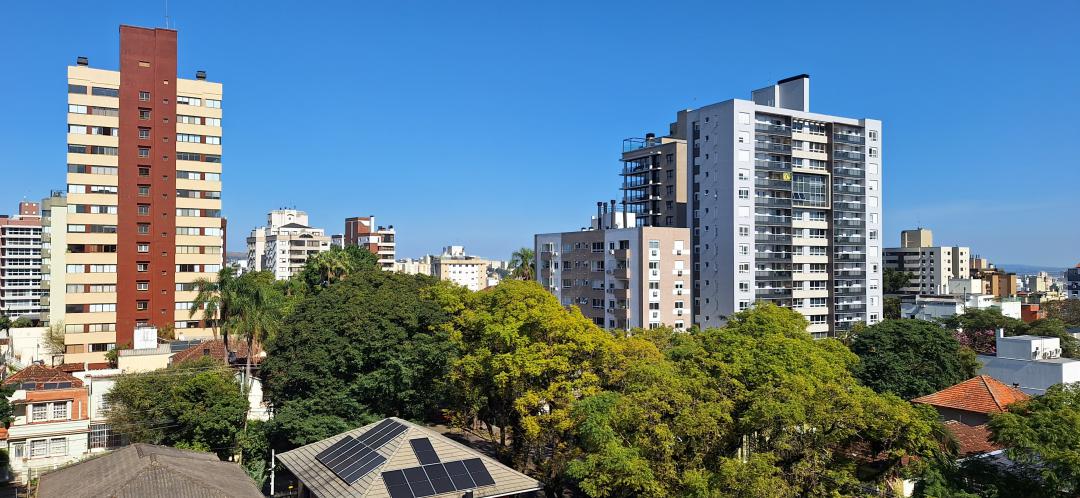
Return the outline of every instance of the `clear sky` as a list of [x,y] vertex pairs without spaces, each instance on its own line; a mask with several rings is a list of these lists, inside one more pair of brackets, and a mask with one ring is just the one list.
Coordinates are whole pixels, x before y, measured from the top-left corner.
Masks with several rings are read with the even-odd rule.
[[[371,214],[398,229],[399,256],[417,256],[459,243],[470,252],[505,259],[514,248],[532,244],[532,233],[575,229],[585,224],[597,201],[616,197],[621,139],[665,130],[678,109],[749,96],[751,90],[798,73],[811,74],[811,111],[884,120],[884,215],[886,244],[896,243],[899,230],[920,225],[932,228],[938,243],[966,245],[997,262],[1070,266],[1080,262],[1080,161],[1077,118],[1080,113],[1080,3],[1073,1],[1019,2],[449,2],[254,2],[170,0],[170,15],[179,32],[181,76],[190,78],[198,68],[224,84],[224,211],[230,222],[229,250],[244,250],[244,236],[273,208],[290,205],[308,212],[314,225],[341,233],[344,217]],[[94,67],[118,67],[118,24],[164,26],[164,1],[143,1],[7,2],[0,31],[0,92],[5,103],[0,126],[0,212],[12,212],[20,198],[38,199],[65,185],[65,67],[84,54]]]

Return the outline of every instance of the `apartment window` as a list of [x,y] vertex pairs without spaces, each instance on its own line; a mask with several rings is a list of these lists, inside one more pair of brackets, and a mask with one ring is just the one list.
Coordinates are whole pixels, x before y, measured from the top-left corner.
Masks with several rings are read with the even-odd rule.
[[69,418],[68,402],[64,401],[65,402],[60,402],[52,403],[52,419],[57,420],[65,420]]
[[147,281],[138,281],[136,285],[137,290],[140,291],[148,291],[149,289],[149,282]]
[[137,263],[137,272],[146,272],[148,271],[149,263]]
[[869,157],[874,158],[878,157],[878,149],[875,147],[870,147],[869,150]]
[[118,89],[112,88],[92,87],[91,95],[99,96],[114,97],[118,97]]
[[137,226],[137,230],[139,234],[149,234],[150,232],[150,225],[148,224],[140,224]]
[[150,154],[150,149],[145,147],[140,147],[138,150],[138,157],[141,158],[148,158]]
[[146,204],[139,204],[137,207],[137,211],[138,215],[143,216],[148,216],[150,213],[150,206]]
[[149,120],[151,117],[151,110],[147,108],[139,108],[139,119],[142,120]]
[[83,105],[69,104],[69,113],[83,114],[87,114],[88,110],[87,106]]
[[750,264],[748,263],[739,263],[737,267],[739,273],[749,273],[750,268]]
[[32,407],[32,415],[31,420],[36,422],[37,421],[42,421],[47,420],[48,416],[48,404],[33,404]]
[[48,439],[41,439],[39,440],[34,440],[30,441],[30,458],[39,457],[43,457],[48,455]]
[[739,291],[742,292],[749,292],[749,286],[750,288],[749,282],[745,281],[741,281],[738,285],[739,287]]
[[739,311],[743,311],[749,309],[750,305],[750,301],[749,301],[743,300],[745,301],[739,301],[738,305],[739,309]]
[[739,112],[738,115],[738,120],[739,124],[743,124],[747,125],[750,124],[750,114],[745,112]]
[[150,194],[150,186],[148,185],[138,185],[138,196],[143,197],[148,197]]
[[737,215],[740,217],[749,217],[750,215],[750,207],[748,206],[738,206],[737,209]]
[[869,139],[872,141],[877,141],[878,139],[878,131],[876,130],[869,130],[868,133]]
[[750,178],[750,170],[745,168],[739,168],[738,171],[738,179],[741,180],[749,180]]
[[139,243],[141,244],[137,244],[137,252],[142,253],[148,253],[149,251],[149,244],[143,243]]
[[138,175],[141,177],[149,177],[150,175],[150,167],[144,166],[142,166],[138,168]]
[[68,93],[75,94],[87,94],[87,87],[83,85],[76,85],[68,84]]
[[144,311],[148,309],[148,301],[142,300],[136,302],[136,309],[139,311]]
[[177,96],[176,100],[177,104],[181,104],[195,106],[201,106],[201,99],[197,98],[182,96]]
[[221,143],[221,137],[217,136],[204,136],[205,140],[204,143],[209,144],[216,145],[220,145]]
[[749,245],[745,244],[740,244],[739,247],[739,254],[742,255],[749,255]]
[[738,232],[740,236],[749,236],[750,234],[750,227],[746,225],[740,225],[738,229]]
[[150,100],[151,96],[150,92],[146,91],[139,91],[139,100],[144,102]]
[[749,199],[749,190],[747,189],[739,189],[738,192],[738,197],[741,199]]
[[809,281],[809,290],[822,290],[826,288],[826,281]]
[[740,143],[749,143],[749,133],[747,132],[738,132],[737,137],[737,142]]
[[220,100],[210,99],[206,99],[206,106],[210,108],[221,108],[221,102]]
[[150,137],[150,129],[148,128],[144,128],[140,127],[138,131],[139,131],[139,138],[142,139],[149,139]]
[[809,298],[809,307],[816,308],[826,307],[827,303],[827,298]]

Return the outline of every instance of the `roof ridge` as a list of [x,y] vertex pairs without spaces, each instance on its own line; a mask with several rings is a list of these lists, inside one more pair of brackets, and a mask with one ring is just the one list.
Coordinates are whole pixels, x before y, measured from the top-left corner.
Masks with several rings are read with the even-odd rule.
[[[159,462],[155,460],[156,463],[167,470],[181,474],[188,478],[198,482],[204,486],[211,487],[222,493],[222,496],[228,496],[228,491],[217,484],[206,479],[204,474],[196,472],[189,473],[183,467],[176,465],[170,465],[166,462]],[[166,455],[158,455],[171,459],[182,459],[202,463],[204,462],[211,465],[219,463],[230,463],[218,459],[217,461],[203,460]]]

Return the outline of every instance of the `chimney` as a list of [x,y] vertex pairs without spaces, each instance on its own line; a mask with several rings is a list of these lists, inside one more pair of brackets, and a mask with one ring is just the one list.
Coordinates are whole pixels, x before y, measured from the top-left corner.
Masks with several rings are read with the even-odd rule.
[[206,78],[206,72],[203,70],[197,70],[195,76],[197,80],[205,80]]
[[76,61],[77,65],[82,66],[88,66],[88,58],[84,56],[78,56]]
[[612,199],[610,201],[610,210],[611,214],[609,222],[612,226],[612,228],[616,228],[616,200]]
[[597,222],[597,229],[603,229],[603,211],[604,203],[601,201],[597,201],[597,217],[596,215]]

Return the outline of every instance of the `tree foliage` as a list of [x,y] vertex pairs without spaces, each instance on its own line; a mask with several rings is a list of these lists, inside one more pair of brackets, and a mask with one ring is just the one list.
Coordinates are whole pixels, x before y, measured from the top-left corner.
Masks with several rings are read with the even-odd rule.
[[24,328],[33,326],[33,321],[29,318],[25,316],[22,316],[11,322],[10,328]]
[[887,297],[883,299],[883,314],[885,319],[901,319],[901,299],[894,297]]
[[214,452],[222,458],[232,457],[236,449],[236,437],[245,419],[248,403],[232,371],[212,359],[206,358],[186,362],[153,372],[125,374],[118,377],[114,386],[104,397],[109,407],[107,416],[110,427],[133,442],[141,442]]
[[328,251],[316,254],[308,259],[302,271],[294,277],[305,285],[309,291],[316,292],[336,282],[347,279],[352,275],[365,275],[369,272],[378,269],[378,257],[366,249],[356,246],[348,246],[344,248],[333,247]]
[[1011,405],[1007,412],[992,416],[989,426],[992,433],[992,440],[1006,447],[1008,456],[1021,468],[1039,477],[1030,480],[1029,485],[1046,496],[1080,496],[1080,384],[1059,384],[1050,387],[1044,395]]
[[443,396],[440,386],[456,351],[446,332],[437,327],[448,318],[434,298],[432,287],[444,285],[427,276],[407,275],[370,269],[349,276],[304,299],[282,325],[281,330],[266,343],[267,357],[260,367],[265,392],[276,411],[270,432],[282,449],[308,443],[387,415],[420,420],[437,413]]
[[904,399],[911,399],[932,393],[975,376],[979,366],[975,360],[973,351],[960,345],[952,332],[932,322],[910,319],[886,320],[870,326],[855,337],[850,349],[861,359],[854,369],[855,376],[862,384],[880,393],[892,393]]
[[65,341],[66,334],[64,325],[62,321],[51,325],[45,330],[43,342],[47,351],[51,354],[63,354],[66,348]]
[[999,309],[995,308],[987,309],[970,309],[961,314],[942,319],[940,323],[956,332],[956,336],[960,343],[971,348],[980,354],[994,354],[996,350],[996,330],[1000,328],[1005,329],[1006,335],[1016,335],[1022,333],[1026,326],[1022,321],[1009,317],[1004,316]]
[[896,294],[900,292],[902,288],[909,286],[909,282],[916,277],[912,272],[904,272],[890,268],[885,268],[883,271],[882,285],[883,293],[887,295]]
[[1057,319],[1064,323],[1069,327],[1080,327],[1080,300],[1076,299],[1064,299],[1066,300],[1050,301],[1044,302],[1040,305],[1042,310],[1045,310],[1047,319]]
[[522,247],[512,253],[509,265],[512,277],[522,280],[535,280],[535,253],[532,248]]

